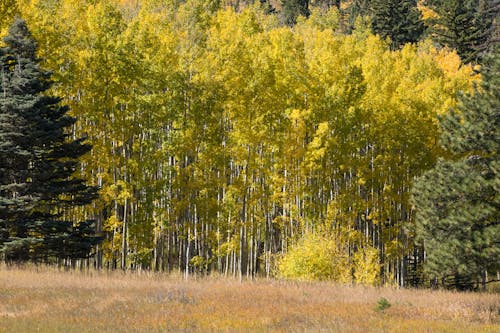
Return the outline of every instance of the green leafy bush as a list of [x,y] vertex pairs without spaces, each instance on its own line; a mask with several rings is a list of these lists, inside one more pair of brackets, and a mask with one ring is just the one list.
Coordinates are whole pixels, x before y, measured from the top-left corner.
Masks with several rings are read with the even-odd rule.
[[391,305],[389,301],[386,298],[382,297],[378,300],[375,310],[379,312],[384,312],[384,310],[385,310],[392,306]]

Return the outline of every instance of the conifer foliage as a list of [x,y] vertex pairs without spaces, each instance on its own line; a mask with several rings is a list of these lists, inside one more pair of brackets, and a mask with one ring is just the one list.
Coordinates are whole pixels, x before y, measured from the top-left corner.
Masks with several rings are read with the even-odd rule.
[[310,13],[309,8],[309,0],[283,0],[282,5],[281,14],[281,18],[283,22],[287,25],[291,26],[295,25],[299,16],[308,17]]
[[0,252],[7,261],[46,260],[53,258],[76,258],[88,256],[92,247],[100,239],[93,234],[90,220],[73,227],[73,221],[61,221],[65,209],[90,203],[96,196],[96,189],[85,184],[83,180],[73,176],[78,165],[78,158],[90,150],[90,146],[79,140],[70,139],[67,131],[77,120],[67,114],[68,108],[60,104],[60,98],[46,95],[45,92],[51,87],[50,72],[43,70],[40,66],[41,61],[37,56],[37,43],[32,37],[25,22],[17,18],[9,30],[9,35],[4,38],[5,47],[0,48],[0,62],[1,68],[0,95]]
[[493,41],[495,34],[495,26],[494,22],[499,12],[500,5],[498,0],[427,0],[426,3],[437,15],[431,19],[432,35],[436,41],[451,48],[455,49],[465,63],[472,62],[480,62],[486,50]]
[[485,286],[488,272],[495,273],[500,269],[500,238],[499,210],[500,206],[500,179],[499,175],[500,165],[499,153],[500,149],[500,93],[498,89],[500,82],[500,59],[497,48],[496,56],[488,61],[484,74],[484,80],[474,96],[465,95],[459,108],[442,119],[443,132],[442,136],[443,146],[455,156],[448,160],[441,159],[434,169],[424,174],[415,185],[413,195],[417,210],[417,235],[424,244],[427,252],[427,271],[445,285],[461,289],[470,288],[480,282]]
[[379,34],[384,38],[390,37],[391,41],[391,48],[396,49],[407,43],[414,43],[418,41],[424,30],[424,26],[420,12],[417,7],[417,0],[374,0],[371,2],[372,18],[372,28],[375,34]]

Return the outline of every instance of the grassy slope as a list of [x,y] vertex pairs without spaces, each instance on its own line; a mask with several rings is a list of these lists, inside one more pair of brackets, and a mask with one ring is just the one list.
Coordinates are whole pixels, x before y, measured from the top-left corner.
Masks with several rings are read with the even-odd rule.
[[[500,299],[497,294],[477,294],[434,291],[418,291],[341,286],[325,283],[296,283],[264,280],[240,283],[234,280],[209,278],[187,281],[173,276],[142,274],[60,272],[44,268],[40,269],[8,270],[0,267],[0,332],[161,332],[165,331],[202,332],[319,332],[500,332]],[[374,311],[379,297],[386,297],[393,306],[383,312]]]

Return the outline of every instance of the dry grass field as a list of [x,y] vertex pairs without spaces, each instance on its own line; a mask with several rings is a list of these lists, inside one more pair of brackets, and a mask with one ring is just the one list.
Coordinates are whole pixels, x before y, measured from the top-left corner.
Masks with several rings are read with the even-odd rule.
[[[179,277],[158,274],[106,272],[62,272],[47,268],[9,269],[2,267],[0,271],[0,332],[205,332],[451,332],[500,332],[500,298],[498,294],[457,293],[440,291],[420,291],[343,286],[326,283],[301,283],[267,280],[240,282],[232,279],[214,278],[204,278],[185,280]],[[376,311],[377,302],[382,296],[392,304],[384,311]]]

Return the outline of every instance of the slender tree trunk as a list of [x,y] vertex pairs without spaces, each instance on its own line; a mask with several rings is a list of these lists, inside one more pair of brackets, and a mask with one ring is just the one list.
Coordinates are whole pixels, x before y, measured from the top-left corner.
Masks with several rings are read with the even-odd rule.
[[127,268],[127,238],[127,213],[128,201],[126,198],[124,201],[123,226],[122,224],[122,241],[121,266],[122,270],[126,270]]

